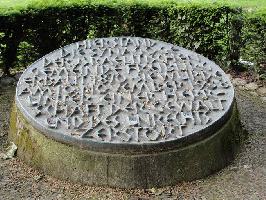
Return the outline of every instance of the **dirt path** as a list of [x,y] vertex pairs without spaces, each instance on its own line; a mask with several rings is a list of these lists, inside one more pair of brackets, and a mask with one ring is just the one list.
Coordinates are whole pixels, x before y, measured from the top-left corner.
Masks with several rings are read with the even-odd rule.
[[[201,199],[235,199],[262,200],[266,199],[266,192],[265,188],[266,184],[266,105],[256,98],[242,91],[237,91],[237,100],[242,122],[249,133],[238,156],[232,164],[221,171],[205,179],[186,183],[181,183],[173,187],[168,187],[159,189],[143,190],[125,190],[84,186],[80,185],[58,180],[42,174],[26,165],[17,158],[10,160],[6,160],[0,159],[0,200],[13,199],[68,199],[140,199]],[[14,87],[12,88],[0,88],[0,153],[4,152],[7,145],[7,139],[9,112],[14,93]]]

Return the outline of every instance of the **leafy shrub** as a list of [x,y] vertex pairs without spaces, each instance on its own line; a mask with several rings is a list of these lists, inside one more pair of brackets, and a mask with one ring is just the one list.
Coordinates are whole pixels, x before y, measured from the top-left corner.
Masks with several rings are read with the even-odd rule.
[[243,31],[243,41],[244,39],[243,47],[241,50],[241,55],[242,59],[253,63],[253,66],[251,70],[255,71],[259,76],[259,78],[264,79],[266,79],[266,16],[260,15],[262,16],[250,16],[252,17],[247,16],[245,20],[245,25]]

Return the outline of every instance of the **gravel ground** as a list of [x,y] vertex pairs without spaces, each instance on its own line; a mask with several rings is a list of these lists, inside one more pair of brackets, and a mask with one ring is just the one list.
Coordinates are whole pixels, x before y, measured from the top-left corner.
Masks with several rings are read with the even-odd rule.
[[[208,199],[229,199],[266,200],[266,132],[266,104],[261,102],[258,98],[253,96],[246,92],[241,91],[237,91],[237,96],[238,106],[241,116],[241,121],[249,133],[247,138],[244,142],[240,152],[232,164],[221,171],[205,179],[189,182],[177,184],[176,186],[157,189],[141,190],[127,190],[106,188],[85,186],[59,180],[43,174],[26,165],[17,158],[6,160],[0,159],[0,199],[60,199],[128,199],[132,200],[157,199],[199,199],[203,200]],[[5,152],[8,144],[7,140],[8,124],[10,107],[14,97],[14,87],[9,87],[5,88],[0,88],[0,154]]]

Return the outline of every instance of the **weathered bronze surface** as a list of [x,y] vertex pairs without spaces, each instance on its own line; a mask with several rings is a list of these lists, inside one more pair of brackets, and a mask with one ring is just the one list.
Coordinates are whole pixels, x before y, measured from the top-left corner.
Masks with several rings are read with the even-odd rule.
[[233,86],[223,71],[215,64],[206,58],[198,54],[180,47],[154,40],[134,37],[120,37],[89,40],[75,43],[57,50],[45,56],[30,66],[22,75],[17,86],[16,100],[19,108],[25,116],[34,126],[45,134],[61,141],[65,138],[70,142],[77,143],[81,141],[85,144],[97,143],[126,144],[136,144],[159,143],[178,140],[189,135],[198,134],[216,123],[224,123],[222,119],[230,110],[234,96]]

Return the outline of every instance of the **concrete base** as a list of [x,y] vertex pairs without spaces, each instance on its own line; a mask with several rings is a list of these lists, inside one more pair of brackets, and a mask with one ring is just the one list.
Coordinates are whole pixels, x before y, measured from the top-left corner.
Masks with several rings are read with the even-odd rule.
[[224,167],[233,159],[237,149],[242,131],[236,106],[234,106],[231,116],[218,132],[215,132],[210,136],[200,141],[191,144],[187,146],[171,150],[152,153],[137,153],[133,154],[113,153],[106,153],[90,151],[71,145],[60,143],[43,135],[28,123],[14,105],[11,113],[10,134],[10,138],[18,147],[18,156],[27,163],[51,175],[56,177],[90,185],[126,188],[144,188],[159,187],[173,185],[181,181],[188,181],[204,177],[217,171]]

